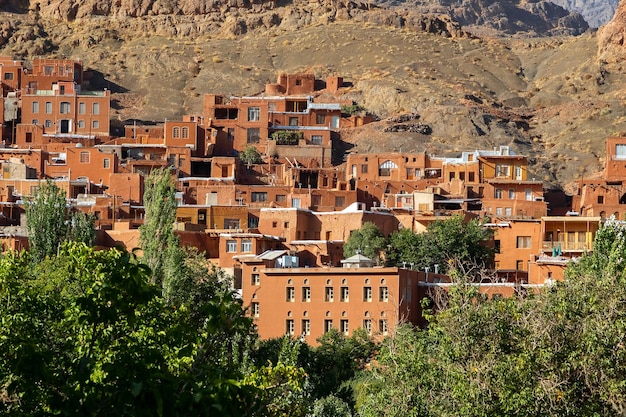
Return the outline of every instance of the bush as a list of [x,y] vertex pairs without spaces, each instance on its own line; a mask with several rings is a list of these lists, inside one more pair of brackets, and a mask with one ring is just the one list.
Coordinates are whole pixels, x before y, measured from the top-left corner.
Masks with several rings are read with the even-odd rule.
[[275,140],[277,145],[298,145],[299,140],[303,139],[303,133],[298,131],[291,131],[281,130],[272,133],[271,136],[272,139]]

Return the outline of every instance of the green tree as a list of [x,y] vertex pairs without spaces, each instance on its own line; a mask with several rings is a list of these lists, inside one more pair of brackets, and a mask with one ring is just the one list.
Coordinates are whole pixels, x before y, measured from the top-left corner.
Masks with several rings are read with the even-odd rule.
[[461,216],[453,216],[452,218],[431,223],[424,233],[416,234],[405,229],[394,233],[390,236],[390,249],[388,256],[390,263],[397,265],[402,264],[402,262],[413,263],[415,268],[423,270],[426,266],[431,268],[439,264],[439,272],[446,272],[451,265],[470,271],[475,275],[480,274],[483,270],[491,265],[493,258],[493,251],[488,244],[494,235],[490,229],[483,227],[481,221],[474,219],[467,221]]
[[331,395],[315,401],[313,408],[313,412],[311,417],[352,417],[352,414],[349,405],[344,401],[333,395]]
[[262,162],[262,158],[260,153],[258,151],[254,146],[247,146],[246,149],[239,154],[241,161],[248,165],[253,164],[257,164]]
[[68,230],[66,222],[66,205],[65,192],[52,182],[48,181],[38,186],[34,196],[31,200],[26,202],[26,222],[29,240],[29,247],[35,261],[42,261],[45,257],[57,253],[60,245],[66,239]]
[[357,250],[365,256],[371,259],[380,260],[381,251],[386,247],[387,240],[383,234],[374,223],[367,222],[362,225],[361,228],[352,232],[344,245],[344,257],[350,257],[357,253]]
[[84,243],[88,246],[94,246],[96,237],[95,226],[95,218],[92,214],[88,214],[78,210],[73,212],[72,213],[70,219],[70,237],[72,241]]
[[172,295],[172,287],[177,285],[173,282],[181,276],[181,269],[184,257],[179,246],[179,239],[174,230],[174,223],[176,216],[177,202],[175,198],[175,187],[168,168],[161,168],[151,172],[146,179],[144,196],[145,218],[144,223],[140,227],[139,245],[143,251],[143,262],[152,270],[152,282],[163,286],[165,299],[169,299]]
[[60,254],[33,265],[29,253],[9,253],[0,258],[0,415],[169,416],[214,416],[304,415],[288,413],[289,399],[297,400],[299,409],[308,410],[308,399],[303,395],[305,378],[303,370],[289,361],[286,353],[278,364],[250,365],[246,362],[256,338],[251,318],[247,317],[239,299],[232,292],[222,292],[205,301],[194,312],[184,304],[174,309],[160,295],[161,287],[150,283],[152,273],[131,254],[115,250],[97,251],[82,244],[70,243],[61,246]]

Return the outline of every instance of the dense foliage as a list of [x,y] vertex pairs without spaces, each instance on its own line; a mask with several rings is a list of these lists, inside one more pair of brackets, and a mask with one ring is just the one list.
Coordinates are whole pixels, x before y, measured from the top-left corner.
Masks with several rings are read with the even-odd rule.
[[262,158],[260,153],[258,151],[254,146],[247,146],[245,150],[238,154],[241,161],[248,165],[253,164],[257,164],[262,162]]
[[95,219],[91,214],[86,214],[80,211],[68,211],[66,204],[66,193],[50,180],[38,186],[34,195],[25,205],[26,219],[30,252],[34,260],[41,261],[47,257],[56,254],[62,243],[68,240],[85,243],[90,246],[95,243],[95,231],[94,227]]
[[432,316],[428,329],[420,330],[405,325],[384,342],[372,371],[361,376],[357,396],[357,410],[361,416],[604,416],[624,415],[626,411],[626,310],[622,307],[626,301],[626,285],[624,267],[626,256],[626,228],[618,222],[608,222],[597,234],[593,252],[568,268],[568,279],[532,296],[488,299],[480,294],[475,286],[463,280],[449,291],[448,308]]
[[344,255],[346,258],[352,256],[358,252],[371,259],[380,260],[381,254],[385,247],[387,242],[386,238],[376,225],[370,222],[365,222],[361,228],[352,232],[344,245]]

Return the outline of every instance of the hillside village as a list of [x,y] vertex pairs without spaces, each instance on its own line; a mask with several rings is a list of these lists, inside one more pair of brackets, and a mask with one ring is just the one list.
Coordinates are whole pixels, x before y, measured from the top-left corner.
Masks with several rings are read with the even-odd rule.
[[[341,135],[374,120],[354,102],[342,102],[335,97],[348,84],[338,75],[319,81],[310,73],[282,74],[260,94],[230,98],[208,90],[203,98],[203,112],[153,124],[136,121],[125,126],[124,137],[110,136],[111,92],[90,90],[90,73],[79,60],[35,58],[30,64],[0,56],[3,109],[0,197],[3,250],[27,248],[24,206],[42,181],[50,180],[65,191],[72,209],[90,212],[97,218],[98,246],[135,248],[144,216],[142,200],[146,175],[156,168],[169,167],[176,182],[178,205],[175,227],[182,243],[203,250],[210,260],[235,278],[235,286],[256,321],[261,338],[298,334],[311,343],[332,326],[347,334],[360,327],[371,333],[386,334],[401,320],[420,322],[420,301],[431,287],[449,285],[449,278],[439,273],[437,265],[418,271],[409,265],[381,266],[360,254],[344,260],[343,246],[352,232],[371,221],[386,235],[401,229],[423,232],[430,223],[456,216],[481,219],[494,233],[494,280],[479,284],[481,292],[507,296],[560,281],[567,262],[593,249],[593,240],[602,220],[612,216],[622,220],[626,215],[626,138],[606,138],[606,165],[602,179],[580,179],[577,194],[570,197],[548,191],[528,173],[528,159],[507,145],[483,150],[467,150],[455,158],[419,153],[370,154],[343,152],[350,148]],[[428,129],[415,114],[404,114],[390,120],[395,129]]]

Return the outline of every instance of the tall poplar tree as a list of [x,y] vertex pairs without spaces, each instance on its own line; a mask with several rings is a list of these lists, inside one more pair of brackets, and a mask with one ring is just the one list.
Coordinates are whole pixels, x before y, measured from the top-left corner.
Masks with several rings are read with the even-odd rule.
[[145,189],[143,200],[145,209],[145,217],[144,224],[139,228],[140,232],[139,244],[143,252],[143,260],[152,272],[152,282],[163,286],[165,298],[169,298],[167,293],[173,279],[180,275],[183,259],[179,245],[179,239],[174,232],[174,226],[177,204],[175,197],[175,187],[168,168],[161,168],[151,172],[146,180]]
[[66,222],[66,203],[65,192],[52,182],[48,181],[39,186],[33,198],[25,204],[27,230],[28,234],[29,247],[34,261],[41,261],[45,258],[56,253],[60,245],[67,237],[68,226]]

